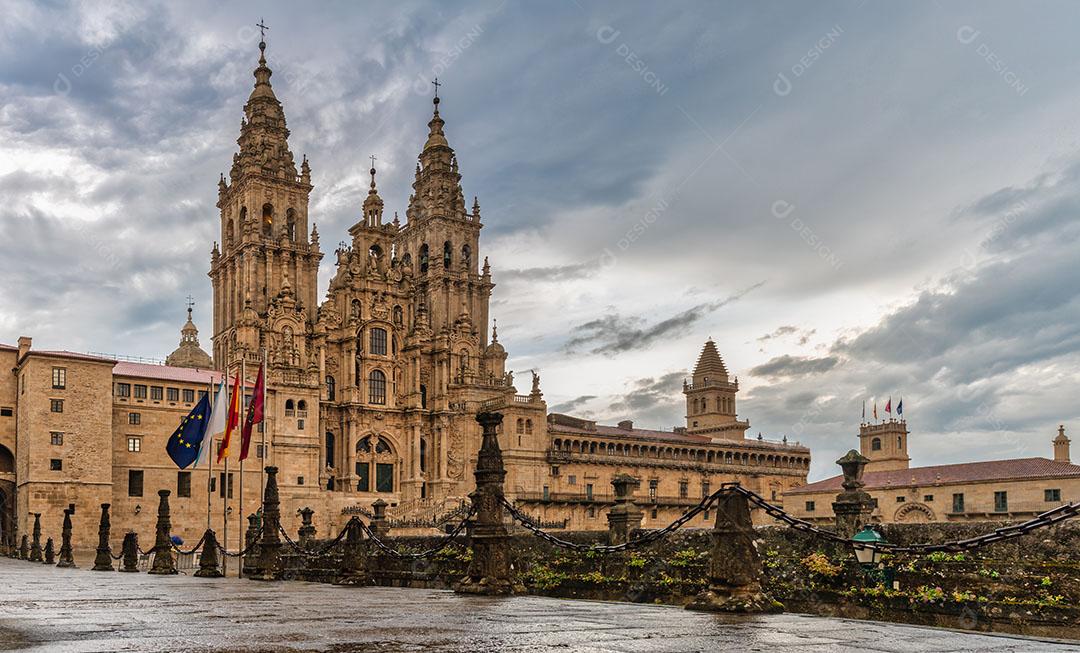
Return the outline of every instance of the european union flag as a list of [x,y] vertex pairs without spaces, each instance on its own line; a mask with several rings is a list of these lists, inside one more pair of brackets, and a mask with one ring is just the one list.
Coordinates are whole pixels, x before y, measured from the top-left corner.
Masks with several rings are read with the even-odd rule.
[[184,417],[177,429],[170,437],[166,446],[166,450],[171,459],[182,469],[186,468],[197,460],[201,444],[208,425],[210,409],[209,393],[205,393],[201,399],[188,415]]

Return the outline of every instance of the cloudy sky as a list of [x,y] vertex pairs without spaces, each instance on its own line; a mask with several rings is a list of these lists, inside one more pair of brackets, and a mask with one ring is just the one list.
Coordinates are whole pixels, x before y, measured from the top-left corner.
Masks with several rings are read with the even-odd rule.
[[[1080,429],[1080,119],[1080,72],[1073,33],[1080,11],[1074,4],[904,2],[733,3],[498,3],[316,3],[3,3],[0,22],[0,268],[0,343],[31,334],[36,346],[162,357],[175,346],[188,293],[209,348],[209,250],[217,232],[216,181],[230,163],[257,56],[257,18],[266,17],[273,87],[284,104],[294,153],[310,157],[315,187],[311,211],[329,251],[359,217],[370,153],[377,155],[386,210],[403,212],[430,109],[430,78],[440,77],[448,138],[459,155],[466,196],[479,195],[485,224],[482,243],[498,285],[492,304],[513,370],[540,369],[549,406],[576,414],[661,428],[683,423],[682,380],[710,335],[741,383],[739,413],[768,438],[790,437],[813,447],[812,479],[833,474],[835,458],[854,445],[862,403],[904,398],[914,464],[1047,455],[1057,423]],[[319,280],[325,289],[333,257],[328,255]]]

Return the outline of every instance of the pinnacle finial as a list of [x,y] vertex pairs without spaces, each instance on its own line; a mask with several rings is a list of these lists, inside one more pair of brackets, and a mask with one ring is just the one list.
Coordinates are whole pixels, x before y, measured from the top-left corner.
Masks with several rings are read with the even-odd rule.
[[498,343],[497,336],[497,318],[493,318],[492,339],[492,344]]

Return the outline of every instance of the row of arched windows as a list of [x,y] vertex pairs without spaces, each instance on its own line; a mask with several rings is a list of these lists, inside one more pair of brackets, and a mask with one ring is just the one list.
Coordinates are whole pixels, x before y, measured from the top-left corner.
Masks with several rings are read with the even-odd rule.
[[[265,203],[262,208],[260,232],[265,236],[272,237],[275,214],[273,204]],[[297,241],[297,218],[295,209],[290,208],[286,210],[283,231],[288,240],[293,242]],[[226,223],[225,227],[224,240],[227,245],[232,243],[234,239],[240,236],[237,226],[231,218]],[[240,208],[239,221],[241,227],[247,219],[247,206]]]
[[[715,411],[725,414],[735,414],[735,403],[733,397],[717,397],[715,403]],[[696,398],[692,400],[691,407],[692,414],[699,414],[708,412],[709,408],[709,402],[708,398]]]
[[582,453],[645,458],[735,465],[766,466],[795,469],[806,469],[809,465],[809,458],[779,454],[763,454],[743,452],[706,450],[648,445],[629,445],[620,443],[555,439],[553,443],[553,450],[568,453]]
[[516,422],[516,434],[533,434],[533,423],[531,419],[524,418],[518,418]]
[[[430,248],[426,242],[419,247],[418,258],[419,267],[421,273],[425,273],[429,270],[430,252]],[[461,265],[465,268],[471,270],[472,266],[472,253],[470,244],[464,244],[460,250],[460,257]],[[444,268],[450,268],[453,263],[453,246],[450,241],[445,241],[443,245],[442,261]],[[402,262],[407,266],[411,266],[412,262],[412,258],[409,253],[405,253],[402,257]]]

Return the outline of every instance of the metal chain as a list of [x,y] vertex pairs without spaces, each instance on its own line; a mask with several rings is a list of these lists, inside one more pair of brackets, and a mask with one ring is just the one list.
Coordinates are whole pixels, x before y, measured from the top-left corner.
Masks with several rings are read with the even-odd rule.
[[361,521],[359,523],[361,528],[379,549],[395,558],[407,560],[417,560],[433,556],[448,547],[452,542],[465,528],[469,520],[476,513],[476,509],[473,505],[462,520],[451,532],[447,533],[444,540],[440,545],[418,553],[403,553],[390,547],[379,539],[368,526]]
[[350,524],[355,521],[359,522],[358,518],[353,516],[346,524],[335,538],[327,543],[315,549],[308,549],[301,546],[293,540],[280,524],[278,526],[280,534],[284,536],[285,541],[295,550],[302,555],[314,557],[325,554],[339,544],[343,538],[347,535]]
[[247,555],[258,546],[259,542],[256,540],[246,548],[238,552],[229,552],[225,547],[218,543],[219,552],[223,555],[227,557],[239,558]]
[[188,555],[193,554],[202,546],[205,541],[206,537],[205,531],[203,535],[194,547],[187,551],[185,551],[178,546],[174,542],[170,541],[172,548],[177,552],[184,555]]

